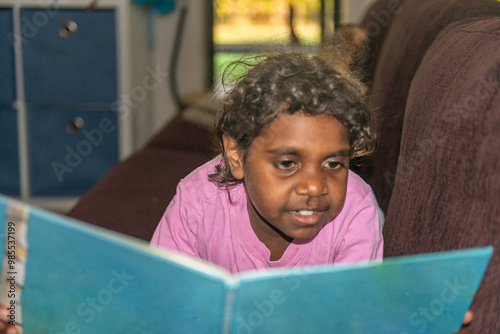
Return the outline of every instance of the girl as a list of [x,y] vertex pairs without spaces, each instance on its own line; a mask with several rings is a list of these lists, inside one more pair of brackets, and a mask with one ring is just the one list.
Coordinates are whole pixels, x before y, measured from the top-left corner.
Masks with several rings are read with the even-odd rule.
[[278,53],[266,57],[256,65],[234,86],[220,112],[216,129],[222,150],[221,155],[197,169],[179,183],[176,195],[166,210],[152,238],[152,245],[179,251],[219,265],[234,273],[256,269],[364,261],[382,258],[382,238],[377,204],[370,187],[359,177],[349,170],[350,159],[368,154],[372,149],[375,140],[370,127],[370,112],[366,105],[363,86],[347,69],[347,64],[330,62],[325,55],[331,59],[338,54],[330,49],[312,57],[301,53]]

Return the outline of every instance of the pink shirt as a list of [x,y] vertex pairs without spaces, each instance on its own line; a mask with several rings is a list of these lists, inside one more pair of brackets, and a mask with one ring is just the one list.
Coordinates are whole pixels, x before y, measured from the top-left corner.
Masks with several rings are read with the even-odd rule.
[[220,161],[220,156],[193,171],[177,185],[177,193],[167,208],[153,236],[151,244],[195,256],[218,265],[234,273],[250,270],[278,267],[287,267],[365,261],[382,258],[383,244],[377,204],[371,188],[356,174],[349,171],[345,204],[339,214],[324,225],[313,238],[292,241],[279,261],[270,261],[270,250],[258,239],[251,226],[247,209],[247,199],[242,183],[230,189],[232,204],[229,200],[227,191],[208,179],[208,174],[213,173],[215,165]]

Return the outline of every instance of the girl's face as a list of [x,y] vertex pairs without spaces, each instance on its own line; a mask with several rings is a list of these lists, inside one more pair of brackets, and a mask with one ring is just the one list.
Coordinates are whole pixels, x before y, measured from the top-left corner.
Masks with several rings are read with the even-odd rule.
[[312,116],[299,112],[292,115],[282,114],[264,129],[263,133],[255,139],[249,147],[245,163],[243,165],[242,154],[234,146],[234,141],[226,137],[227,146],[226,153],[235,178],[244,180],[248,201],[248,207],[251,224],[259,239],[274,242],[287,237],[300,239],[313,237],[323,225],[341,210],[345,199],[348,174],[350,145],[346,128],[333,117],[325,115]]

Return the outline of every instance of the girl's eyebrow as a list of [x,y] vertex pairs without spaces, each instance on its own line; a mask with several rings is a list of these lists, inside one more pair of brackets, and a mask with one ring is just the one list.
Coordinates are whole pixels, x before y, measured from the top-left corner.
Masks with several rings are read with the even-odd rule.
[[[297,148],[285,147],[276,147],[278,148],[269,149],[265,151],[266,153],[277,156],[292,155],[299,156],[301,155],[300,150],[296,149]],[[342,150],[336,151],[326,155],[328,157],[346,157],[350,156],[350,150],[351,149],[347,148]]]
[[266,153],[279,156],[284,155],[300,155],[300,154],[299,150],[293,148],[285,147],[276,147],[278,148],[269,149],[265,151]]
[[350,155],[350,149],[346,149],[338,151],[337,151],[331,154],[330,156],[337,157],[349,157]]

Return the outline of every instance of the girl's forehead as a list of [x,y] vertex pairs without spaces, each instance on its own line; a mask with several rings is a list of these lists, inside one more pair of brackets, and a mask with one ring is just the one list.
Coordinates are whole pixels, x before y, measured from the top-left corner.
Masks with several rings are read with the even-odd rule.
[[313,131],[320,128],[331,128],[333,131],[338,130],[339,126],[344,128],[347,133],[347,130],[336,117],[326,114],[310,114],[300,111],[291,114],[282,112],[274,119],[265,126],[262,133],[266,132],[295,131],[301,131],[309,129],[309,130]]
[[262,148],[266,148],[276,146],[295,146],[320,145],[324,146],[328,145],[332,146],[345,145],[349,146],[349,142],[347,129],[333,116],[323,114],[315,115],[311,115],[300,112],[292,114],[283,113],[265,127],[262,132],[254,141],[257,144]]

